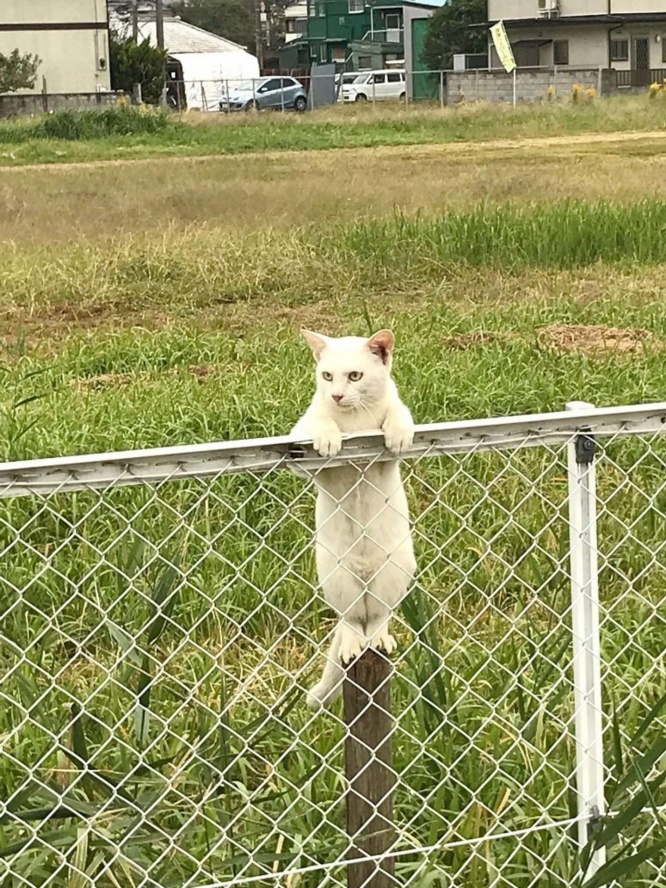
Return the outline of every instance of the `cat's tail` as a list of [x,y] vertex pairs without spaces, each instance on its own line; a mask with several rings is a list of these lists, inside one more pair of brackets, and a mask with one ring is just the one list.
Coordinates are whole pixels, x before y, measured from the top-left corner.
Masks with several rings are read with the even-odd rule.
[[321,679],[309,691],[307,697],[308,706],[313,709],[317,709],[330,703],[340,694],[345,673],[339,658],[342,624],[339,623],[334,633],[331,645],[326,655],[326,662]]

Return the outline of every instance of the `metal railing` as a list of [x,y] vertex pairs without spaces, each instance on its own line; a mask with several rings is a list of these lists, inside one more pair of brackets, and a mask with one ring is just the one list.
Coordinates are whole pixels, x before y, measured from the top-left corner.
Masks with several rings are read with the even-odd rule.
[[642,69],[616,70],[615,75],[617,79],[617,87],[621,89],[626,88],[645,88],[649,86],[653,83],[663,84],[666,80],[666,68],[661,68],[657,69]]
[[395,28],[373,29],[369,31],[363,36],[362,41],[365,42],[369,41],[371,42],[392,43],[402,45],[404,38],[404,27]]
[[312,548],[316,475],[321,469],[353,465],[359,479],[377,462],[390,458],[379,435],[356,436],[327,464],[304,442],[281,438],[32,461],[0,465],[0,884],[8,886],[150,886],[162,888],[241,886],[445,885],[449,888],[575,886],[605,866],[606,851],[635,858],[631,884],[662,885],[666,872],[661,840],[666,610],[666,404],[600,409],[574,403],[567,412],[420,426],[402,465],[412,518],[419,576],[394,620],[399,646],[390,666],[392,701],[381,711],[392,762],[368,749],[365,767],[389,767],[393,827],[383,852],[363,855],[373,874],[361,881],[349,881],[359,847],[342,807],[350,804],[343,757],[355,725],[337,706],[315,714],[304,704],[334,619],[318,594]]

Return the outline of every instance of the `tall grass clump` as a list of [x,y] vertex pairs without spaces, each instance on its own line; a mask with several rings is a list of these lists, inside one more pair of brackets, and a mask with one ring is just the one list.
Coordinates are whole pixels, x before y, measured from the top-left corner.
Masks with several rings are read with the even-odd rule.
[[19,143],[37,139],[52,139],[74,141],[119,136],[128,136],[146,134],[158,134],[181,126],[166,111],[129,107],[110,107],[98,110],[61,110],[26,123],[7,123],[0,126],[0,143]]
[[501,206],[481,205],[465,212],[448,212],[439,216],[397,216],[391,219],[363,221],[337,230],[336,237],[341,250],[381,270],[458,263],[506,268],[534,267],[575,268],[602,262],[613,263],[625,261],[645,263],[666,262],[666,201],[644,200],[629,204],[569,200],[549,205]]

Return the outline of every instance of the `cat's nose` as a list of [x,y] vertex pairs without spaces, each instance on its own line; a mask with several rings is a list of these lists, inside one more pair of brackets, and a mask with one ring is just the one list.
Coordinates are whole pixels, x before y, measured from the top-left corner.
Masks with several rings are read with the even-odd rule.
[[343,399],[344,395],[342,394],[332,394],[332,398],[339,404],[342,399]]

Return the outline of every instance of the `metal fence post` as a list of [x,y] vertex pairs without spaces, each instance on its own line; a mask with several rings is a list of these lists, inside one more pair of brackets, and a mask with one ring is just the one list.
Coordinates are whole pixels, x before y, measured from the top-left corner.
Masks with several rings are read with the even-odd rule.
[[[587,844],[593,827],[604,813],[604,771],[601,694],[599,602],[597,551],[597,531],[595,445],[594,437],[583,430],[568,444],[570,554],[574,692],[575,702],[576,782],[578,805],[578,841],[581,849]],[[601,848],[593,854],[587,873],[591,876],[605,861],[605,849]],[[588,410],[594,406],[583,402],[568,402],[567,411]]]
[[439,85],[440,103],[440,107],[444,108],[445,104],[444,87],[444,72],[440,70],[439,75]]

